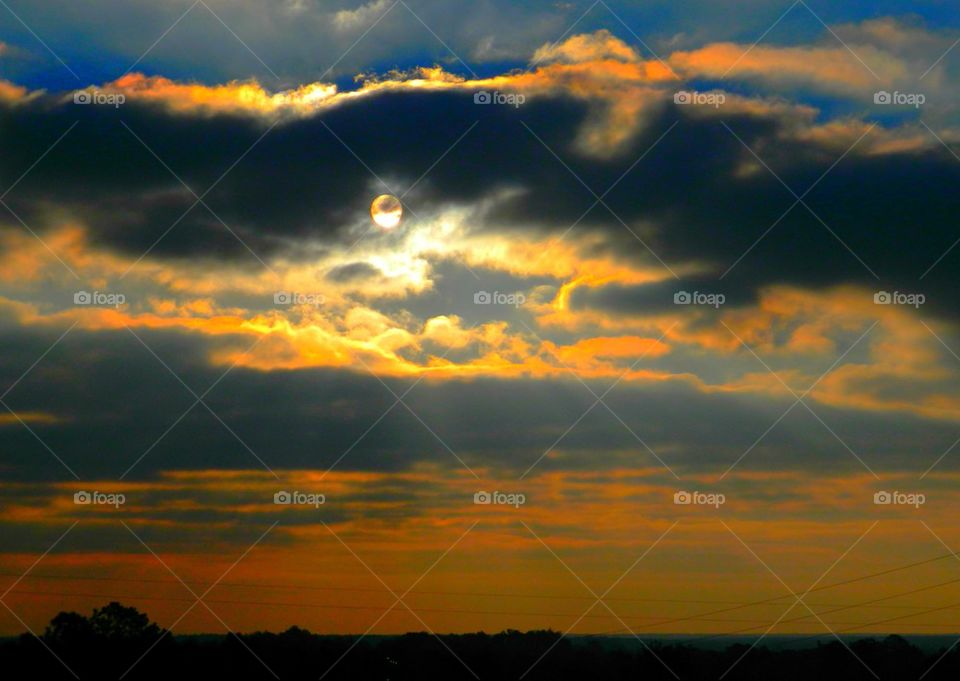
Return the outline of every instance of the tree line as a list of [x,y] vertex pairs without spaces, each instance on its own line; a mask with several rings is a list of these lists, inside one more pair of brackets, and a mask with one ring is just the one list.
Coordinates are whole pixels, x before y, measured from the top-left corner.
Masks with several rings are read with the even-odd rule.
[[317,635],[295,626],[281,633],[262,632],[216,636],[173,636],[134,608],[113,601],[85,616],[75,612],[59,612],[39,637],[27,634],[0,642],[0,677],[12,679],[81,680],[188,681],[195,679],[281,680],[378,681],[502,681],[621,681],[717,681],[726,671],[725,681],[889,681],[935,681],[960,679],[960,653],[957,648],[925,652],[897,635],[846,642],[834,641],[804,649],[772,650],[764,646],[732,645],[723,650],[700,648],[690,644],[649,641],[633,646],[620,645],[610,638],[561,638],[558,632],[546,630],[433,636],[428,633],[369,637]]

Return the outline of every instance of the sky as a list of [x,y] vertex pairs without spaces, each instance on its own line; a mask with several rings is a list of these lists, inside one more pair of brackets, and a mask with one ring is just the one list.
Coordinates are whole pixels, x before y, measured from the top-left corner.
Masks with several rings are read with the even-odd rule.
[[[960,135],[960,13],[951,2],[478,2],[247,0],[46,2],[0,3],[0,570],[0,635],[38,631],[60,610],[87,612],[111,599],[135,606],[175,633],[281,630],[295,624],[320,633],[460,632],[550,628],[569,634],[954,632],[960,629],[960,493],[960,320],[958,316]],[[371,218],[371,203],[382,194],[400,199],[401,223],[384,227]]]

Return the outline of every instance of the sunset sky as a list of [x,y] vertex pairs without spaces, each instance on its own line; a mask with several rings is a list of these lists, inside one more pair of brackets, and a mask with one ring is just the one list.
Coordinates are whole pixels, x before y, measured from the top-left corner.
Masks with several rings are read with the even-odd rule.
[[[960,7],[946,0],[541,2],[146,0],[37,3],[2,0],[0,4],[0,604],[0,636],[41,630],[54,614],[120,600],[179,633],[282,630],[294,624],[319,633],[463,632],[550,628],[568,633],[951,633],[960,627],[960,413]],[[371,220],[371,203],[382,194],[399,198],[403,218],[392,228]]]

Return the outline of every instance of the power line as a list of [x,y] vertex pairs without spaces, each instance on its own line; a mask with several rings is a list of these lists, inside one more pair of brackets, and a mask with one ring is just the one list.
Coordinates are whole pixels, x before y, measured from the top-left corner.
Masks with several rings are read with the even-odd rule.
[[[181,584],[179,581],[167,579],[129,578],[120,577],[56,575],[32,573],[25,575],[14,573],[0,573],[0,575],[26,579],[58,579],[78,581],[117,581],[141,583]],[[951,552],[926,559],[848,579],[835,582],[811,589],[808,594],[909,569],[949,558],[960,558],[960,554]],[[382,592],[384,589],[365,587],[341,587],[326,585],[298,585],[256,582],[237,582],[221,581],[217,585],[250,588],[263,588],[346,591],[359,591]],[[504,592],[476,592],[429,590],[415,590],[410,593],[441,595],[489,596],[498,597],[592,600],[592,596],[527,594]],[[610,597],[604,600],[629,600],[664,602],[739,603],[734,601],[683,599],[657,599],[630,597]],[[788,595],[782,595],[740,605],[745,606],[768,603],[792,597]],[[213,583],[199,581],[185,580],[187,583],[199,586],[208,586]]]
[[[956,553],[949,553],[931,558],[849,579],[839,581],[816,587],[806,592],[807,594],[835,588],[916,567],[952,557],[957,557]],[[691,616],[662,621],[648,626],[658,626],[693,620],[699,617],[725,613],[756,606],[771,603],[788,598],[796,598],[789,594],[774,598],[764,599],[736,606],[706,612]],[[861,607],[897,597],[911,594],[937,587],[960,582],[959,578],[935,585],[875,599],[862,603]],[[597,636],[616,634],[627,632],[625,628],[609,632],[600,632]],[[734,635],[743,631],[735,631],[718,635],[720,636]],[[914,613],[910,615],[904,615],[902,618],[916,616],[922,613]],[[754,627],[745,631],[755,630],[762,627]],[[848,606],[842,606],[838,609],[848,609]],[[718,636],[714,634],[706,637],[710,638]]]
[[[208,604],[255,605],[278,607],[295,607],[315,609],[383,611],[384,605],[315,604],[298,602],[251,601],[223,599],[204,599]],[[123,599],[156,601],[195,602],[195,598],[185,597],[167,597],[75,592],[59,592],[20,590],[12,594],[45,597],[103,598],[112,600]],[[424,612],[448,614],[498,615],[548,617],[574,617],[577,613],[560,613],[442,608],[417,608],[417,612]],[[757,620],[729,618],[696,618],[697,621],[714,622],[762,622]],[[583,618],[608,619],[617,617],[609,613],[589,613]],[[948,624],[928,624],[917,626],[930,627],[949,627],[960,630],[960,625]],[[626,620],[641,617],[648,619],[653,616],[626,615]],[[851,622],[838,622],[837,624],[856,626],[867,626]],[[725,636],[740,632],[730,633],[697,638],[709,638],[713,636]],[[808,615],[797,619],[807,619],[813,616]]]
[[[819,616],[827,615],[845,610],[874,607],[880,602],[935,589],[944,586],[960,582],[960,578],[947,581],[857,603],[837,607],[817,614]],[[715,634],[706,635],[697,637],[693,640],[700,641],[742,634],[767,628],[774,624],[786,624],[809,619],[815,615],[808,614],[776,622]],[[877,626],[888,622],[917,616],[930,612],[948,609],[952,607],[960,607],[960,603],[954,606],[943,606],[932,609],[923,609],[927,606],[910,606],[914,608],[920,607],[920,611],[893,618],[855,625],[847,631],[853,631],[857,628],[862,627]],[[834,624],[847,625],[851,624],[844,622],[834,622]],[[914,625],[918,626],[931,626],[929,625]],[[806,604],[811,606],[815,604]]]
[[[662,620],[637,626],[649,628],[690,621],[719,622],[725,621],[756,622],[760,621],[715,618],[711,616],[763,605],[777,605],[779,601],[795,597],[787,594],[745,603],[733,601],[690,599],[662,599],[631,597],[609,598],[603,600],[630,602],[693,603],[724,604],[731,606],[692,615]],[[299,585],[242,582],[220,582],[222,586],[241,588],[286,589],[317,591],[385,593],[383,589],[364,587],[345,587],[322,585]],[[559,600],[589,600],[590,596],[525,594],[498,592],[478,592],[423,590],[410,593],[426,595],[519,598]],[[329,604],[311,604],[299,602],[251,601],[224,599],[207,599],[211,603],[242,605],[259,605],[271,607],[303,607],[319,609],[358,610],[380,610],[381,606]],[[953,552],[816,587],[807,593],[823,591],[928,564],[956,556]],[[118,596],[114,595],[73,592],[68,593],[43,591],[15,590],[10,595],[101,598],[116,599],[121,598],[163,601],[194,601],[186,597],[155,597],[130,594]],[[878,603],[960,582],[960,578],[854,604],[841,605],[816,603],[810,606],[833,608],[822,615],[856,608],[877,607]],[[95,576],[77,577],[66,575],[30,574],[22,578],[29,579],[146,583],[176,585],[180,583],[173,580]],[[557,613],[439,608],[418,608],[418,611],[453,614],[528,616],[549,617],[571,617],[576,613]],[[904,615],[858,624],[844,622],[836,624],[851,625],[852,629],[874,626],[960,606],[956,604],[929,609],[923,606],[889,605],[878,607],[918,610]],[[709,635],[696,639],[735,635],[763,628],[770,625],[767,623],[726,633]],[[626,628],[591,635],[598,636],[625,633]],[[614,615],[587,613],[586,618],[610,618]],[[809,619],[811,614],[784,621],[793,622]],[[0,576],[22,577],[11,573],[0,573]],[[653,617],[629,615],[628,619]],[[925,627],[954,625],[914,625]],[[200,586],[205,582],[188,582]]]
[[[412,590],[410,594],[446,596],[491,597],[554,600],[570,600],[585,601],[594,600],[592,596],[565,594],[556,595],[544,594],[528,594],[501,592],[446,591],[440,590]],[[347,587],[324,585],[289,585],[231,582],[219,582],[218,586],[246,588],[281,589],[291,589],[317,591],[385,593],[384,588],[366,587]],[[67,575],[30,574],[23,577],[23,581],[34,579],[49,580],[145,583],[183,586],[177,580],[92,576],[75,577]],[[698,599],[676,599],[636,597],[607,597],[608,601],[692,604],[743,605],[743,601]],[[203,587],[208,583],[185,580],[186,584]],[[886,607],[907,609],[926,607],[899,605]],[[836,604],[811,604],[820,607],[836,607]],[[0,573],[0,576],[21,577],[13,573]],[[776,600],[781,600],[790,597],[784,594]],[[767,604],[773,606],[778,604],[772,601]],[[12,593],[28,593],[25,591],[15,591]]]

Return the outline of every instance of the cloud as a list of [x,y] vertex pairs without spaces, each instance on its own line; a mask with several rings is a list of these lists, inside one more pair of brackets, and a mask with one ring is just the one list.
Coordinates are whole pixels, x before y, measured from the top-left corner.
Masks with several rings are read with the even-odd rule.
[[160,76],[148,77],[138,73],[130,73],[103,87],[106,92],[124,94],[127,98],[148,104],[155,103],[160,104],[173,113],[195,113],[210,115],[229,113],[236,114],[252,114],[269,116],[302,115],[316,112],[326,100],[335,95],[336,87],[331,84],[313,83],[291,90],[269,94],[257,81],[237,82],[214,86],[178,83]]
[[[718,43],[691,51],[673,53],[669,59],[671,64],[687,77],[718,79],[728,77],[807,86],[817,89],[827,89],[839,93],[849,92],[849,88],[864,90],[875,86],[878,80],[844,46],[814,47],[751,46],[731,43]],[[907,71],[904,64],[871,48],[864,56],[868,64],[873,64],[881,82],[894,82],[904,77]]]
[[622,41],[616,38],[608,30],[601,30],[594,33],[575,35],[559,43],[548,44],[540,47],[533,54],[532,63],[537,64],[543,62],[558,62],[571,64],[607,60],[616,60],[624,62],[639,62],[643,60],[637,51]]
[[4,80],[0,80],[0,102],[10,105],[15,105],[26,102],[33,98],[39,97],[42,93],[37,92],[32,93],[26,88]]
[[392,7],[393,3],[389,0],[373,0],[352,10],[344,9],[333,14],[333,25],[337,31],[359,31],[367,28],[374,22],[384,15],[386,11]]
[[[104,381],[120,357],[148,371],[118,348],[110,359],[97,354],[98,343],[143,349],[124,327],[161,346],[193,384],[208,385],[229,368],[244,388],[226,401],[233,417],[267,432],[287,432],[299,418],[316,417],[319,425],[280,453],[276,444],[251,434],[250,448],[275,454],[278,466],[305,466],[322,429],[341,453],[389,404],[389,395],[367,372],[390,382],[423,377],[432,421],[453,422],[473,463],[515,461],[559,436],[588,405],[590,396],[571,376],[607,385],[619,379],[632,397],[657,403],[653,421],[631,422],[633,430],[652,429],[650,445],[694,466],[718,423],[743,422],[720,447],[716,460],[733,461],[791,403],[791,393],[731,336],[730,328],[766,359],[794,390],[808,387],[875,318],[882,322],[858,352],[818,385],[809,399],[872,448],[878,444],[857,422],[887,419],[915,434],[920,422],[951,423],[957,419],[957,395],[937,341],[920,321],[954,343],[956,311],[950,303],[955,260],[949,253],[919,286],[916,278],[950,248],[954,213],[948,188],[960,175],[960,164],[933,138],[909,124],[879,125],[781,97],[727,92],[723,108],[675,104],[672,93],[687,84],[611,35],[598,32],[544,48],[533,70],[468,81],[437,66],[365,77],[350,91],[320,84],[273,92],[254,82],[208,85],[133,74],[104,87],[130,95],[122,108],[75,105],[64,93],[40,94],[22,105],[4,107],[4,187],[30,169],[5,200],[43,243],[8,216],[3,231],[3,310],[10,328],[44,336],[74,323],[87,345],[64,371]],[[29,414],[54,414],[63,422],[35,424],[63,445],[78,435],[78,422],[106,433],[113,421],[146,424],[131,452],[112,452],[102,467],[115,473],[163,433],[170,421],[139,411],[134,393],[119,391],[98,412],[29,392],[15,405]],[[358,466],[403,467],[405,451],[416,460],[439,453],[433,436],[394,426],[357,451]],[[177,448],[194,439],[226,467],[237,444],[229,434],[193,425],[162,448],[180,466]],[[395,232],[379,232],[369,224],[369,200],[386,190],[403,196],[407,218]],[[606,425],[588,422],[549,462],[576,468],[609,432]],[[773,440],[765,455],[795,461],[812,448],[835,464],[837,441],[819,434],[810,441]],[[920,311],[873,306],[873,291],[922,288],[929,301]],[[727,297],[723,309],[677,309],[674,293],[713,287]],[[79,289],[124,292],[124,307],[80,308],[71,302]],[[529,436],[485,440],[482,434],[505,422],[515,431],[541,417],[550,425]],[[479,88],[529,95],[522,107],[474,103]],[[156,383],[164,417],[181,414],[190,396]],[[520,306],[475,304],[480,290],[524,294]],[[7,370],[29,366],[45,346],[34,338]],[[301,293],[313,302],[282,307],[273,301],[275,292]],[[637,441],[626,431],[606,445],[618,457]],[[563,407],[549,416],[532,404],[556,392]],[[343,400],[302,400],[320,385]],[[516,400],[500,404],[497,389],[517,389]],[[903,463],[885,443],[878,459]],[[70,460],[86,461],[101,438]]]
[[[584,380],[605,379],[640,385],[684,384],[704,394],[738,394],[789,398],[790,392],[762,363],[745,354],[742,341],[774,363],[777,373],[798,393],[817,382],[825,366],[870,328],[858,360],[822,379],[809,398],[840,409],[906,413],[925,418],[952,421],[960,419],[960,397],[950,385],[954,373],[942,367],[943,351],[938,339],[923,326],[920,311],[874,304],[874,290],[861,286],[815,291],[797,287],[767,287],[755,297],[730,295],[722,308],[678,307],[673,299],[680,286],[709,291],[726,290],[716,280],[682,281],[635,272],[617,261],[586,260],[566,271],[552,270],[565,283],[529,290],[529,299],[515,309],[488,308],[493,314],[469,324],[455,312],[477,307],[470,287],[441,306],[445,315],[417,310],[415,304],[433,288],[400,291],[397,304],[385,304],[385,292],[365,278],[348,278],[321,292],[309,293],[309,267],[293,266],[278,285],[269,275],[242,276],[228,268],[204,272],[217,287],[205,286],[188,265],[144,272],[123,285],[126,303],[119,307],[87,307],[72,305],[76,282],[63,271],[60,290],[51,290],[36,259],[45,259],[48,268],[57,266],[42,245],[26,235],[9,238],[8,246],[20,255],[8,267],[18,300],[8,299],[3,306],[20,327],[55,328],[74,323],[87,332],[175,333],[207,346],[205,363],[222,370],[241,367],[270,374],[315,369],[361,370],[387,377],[421,376],[437,380],[511,379],[562,380],[573,374]],[[80,274],[124,271],[128,265],[114,256],[86,252],[81,235],[65,235],[51,242],[75,253],[70,262]],[[277,285],[317,301],[278,306],[273,298]],[[522,260],[510,256],[506,261],[523,271]],[[711,362],[719,362],[728,369],[719,375]],[[939,331],[952,340],[951,326]]]
[[[380,419],[395,399],[380,379],[400,395],[411,384],[382,374],[379,381],[362,369],[303,368],[268,372],[238,364],[205,399],[224,425],[202,408],[188,411],[196,399],[165,368],[150,349],[197,392],[214,384],[230,366],[209,361],[232,345],[231,337],[199,337],[162,329],[132,327],[150,351],[126,330],[73,330],[5,400],[16,412],[57,414],[57,421],[31,423],[32,430],[85,480],[115,479],[132,466],[128,481],[153,480],[160,470],[196,470],[196,451],[204,451],[203,467],[285,472],[299,467],[325,470],[336,462],[338,471],[411,471],[423,464],[461,472],[448,447],[477,473],[516,477],[545,453],[536,477],[557,470],[597,470],[626,466],[660,467],[656,459],[605,410],[587,410],[596,398],[563,367],[547,374],[422,381],[404,399],[420,420],[401,408]],[[634,363],[639,349],[649,346],[655,350],[605,397],[606,402],[651,449],[682,475],[687,471],[720,471],[733,463],[794,401],[770,376],[762,386],[715,385],[704,391],[670,366],[693,366],[695,353],[677,362],[680,338],[669,341],[671,352],[663,353],[651,339],[600,339],[542,350],[545,365],[555,351],[600,392],[618,377],[606,364],[617,361],[621,373]],[[880,379],[912,366],[860,361],[860,354],[824,381],[809,402],[818,415],[875,469],[922,469],[932,464],[953,440],[955,421],[926,420],[886,399],[883,385],[871,395],[850,381],[869,368]],[[853,471],[861,466],[829,432],[798,410],[739,469],[744,470],[802,470],[815,463],[824,470]],[[69,479],[69,475],[25,428],[5,425],[3,434],[13,453],[5,463],[7,480]],[[6,331],[0,341],[7,351],[1,374],[15,377],[62,333],[61,329]],[[833,355],[815,357],[816,369],[794,376],[785,369],[793,363],[758,346],[757,351],[799,389],[830,365]],[[756,359],[743,350],[722,365],[731,376],[744,370],[768,376]],[[874,400],[876,404],[850,402],[851,387]],[[456,333],[456,326],[433,323],[431,333]],[[899,347],[897,337],[880,337],[890,347]],[[942,471],[954,470],[953,461],[943,461]],[[595,382],[589,372],[611,377]],[[660,380],[649,380],[654,370],[664,374]],[[556,442],[579,417],[577,427]]]
[[21,412],[16,414],[10,413],[0,414],[0,427],[15,426],[19,426],[24,424],[36,424],[47,425],[57,423],[59,420],[56,415],[44,412]]
[[[104,88],[126,94],[125,123],[199,193],[257,141],[249,161],[283,158],[283,174],[263,180],[248,163],[238,163],[207,199],[213,215],[203,205],[191,210],[194,199],[127,130],[115,125],[117,113],[96,106],[79,112],[69,99],[45,98],[7,112],[11,124],[25,130],[43,120],[57,136],[78,112],[88,125],[71,134],[57,153],[73,149],[59,168],[45,164],[31,171],[38,182],[48,174],[83,178],[62,187],[70,196],[31,197],[28,183],[17,192],[27,222],[48,222],[52,202],[93,226],[101,239],[125,250],[143,252],[156,242],[156,256],[200,249],[249,258],[245,245],[265,257],[278,250],[292,252],[290,238],[356,239],[371,191],[384,191],[377,177],[392,185],[409,185],[447,151],[451,159],[485,161],[471,184],[438,170],[422,180],[410,198],[433,210],[459,205],[484,208],[488,220],[569,226],[589,207],[589,195],[555,191],[567,183],[551,155],[517,120],[522,115],[532,131],[576,167],[576,173],[601,187],[617,180],[608,159],[633,160],[657,143],[650,161],[663,164],[661,178],[644,178],[647,187],[666,182],[674,167],[703,165],[701,150],[681,146],[669,135],[656,143],[673,122],[684,120],[685,134],[709,135],[721,115],[745,120],[761,153],[769,142],[799,145],[805,157],[822,150],[812,162],[827,165],[828,154],[841,155],[864,136],[850,155],[927,152],[939,143],[923,129],[909,128],[868,127],[863,121],[849,118],[820,123],[815,108],[729,94],[724,110],[673,107],[671,90],[662,89],[673,80],[658,62],[610,60],[542,64],[534,72],[467,81],[435,68],[365,80],[358,90],[337,92],[333,85],[316,84],[271,94],[255,82],[208,86],[132,74]],[[101,157],[88,131],[101,128],[105,143],[124,146],[147,163],[147,173],[130,177],[115,160]],[[530,97],[522,111],[502,106],[479,107],[472,102],[473,90],[504,88]],[[764,170],[751,157],[734,159],[726,149],[714,168],[720,178],[752,172],[755,182]],[[44,138],[5,150],[9,158],[27,168],[51,141]],[[625,219],[663,220],[656,206],[645,205],[644,215],[611,196],[607,202]],[[610,36],[594,35],[587,43],[595,48],[618,54],[629,48]],[[482,144],[482,138],[497,128],[511,143],[495,147]],[[643,167],[619,181],[620,188],[639,187]],[[429,117],[433,134],[424,142],[418,139],[419,121]],[[521,149],[546,162],[534,168],[512,151]],[[201,157],[189,151],[212,139],[223,139]],[[268,121],[283,121],[260,142]],[[483,127],[458,141],[474,120]],[[233,228],[239,240],[224,229],[220,219]],[[725,141],[705,138],[701,144],[714,145]],[[592,213],[583,217],[587,226],[597,218]],[[620,96],[633,87],[637,96]]]

